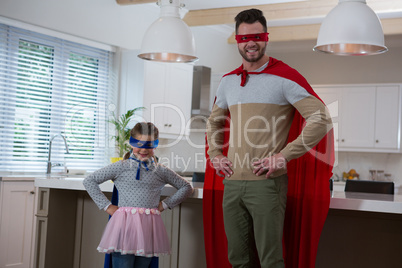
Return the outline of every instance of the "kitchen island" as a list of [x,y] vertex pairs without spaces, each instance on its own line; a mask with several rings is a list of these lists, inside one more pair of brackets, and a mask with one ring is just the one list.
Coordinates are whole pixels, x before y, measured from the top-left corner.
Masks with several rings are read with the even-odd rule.
[[402,267],[402,195],[374,194],[365,193],[343,192],[332,192],[330,208],[323,230],[320,240],[316,263],[316,268],[350,268],[363,267],[367,268],[384,267]]
[[[339,191],[331,192],[330,209],[321,238],[318,253],[316,267],[330,268],[335,267],[398,267],[402,261],[402,199],[402,195],[391,195],[356,193],[347,193]],[[104,257],[95,250],[107,221],[107,214],[98,209],[86,193],[82,183],[83,178],[77,177],[70,177],[50,178],[44,177],[35,179],[35,186],[39,188],[39,208],[42,200],[48,199],[49,208],[46,216],[43,216],[38,208],[37,216],[40,227],[40,217],[47,220],[47,230],[36,227],[42,234],[37,234],[37,258],[42,258],[44,265],[39,267],[52,267],[59,258],[55,258],[58,254],[55,249],[60,245],[65,251],[68,247],[68,256],[72,260],[68,267],[101,267]],[[179,206],[162,214],[172,245],[172,255],[160,258],[160,267],[186,267],[199,268],[206,267],[204,245],[203,241],[202,208],[203,183],[191,183],[195,189],[194,194]],[[110,196],[113,188],[113,182],[106,182],[101,185],[101,190]],[[176,190],[172,187],[168,186],[163,189],[162,195],[172,195]],[[44,239],[43,233],[58,238],[53,241]],[[61,217],[58,221],[54,218]]]

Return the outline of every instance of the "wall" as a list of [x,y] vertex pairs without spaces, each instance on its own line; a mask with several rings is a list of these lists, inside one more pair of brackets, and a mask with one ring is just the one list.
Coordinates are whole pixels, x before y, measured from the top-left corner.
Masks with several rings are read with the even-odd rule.
[[208,27],[191,27],[195,39],[196,45],[196,52],[199,58],[195,65],[202,65],[207,66],[211,68],[213,73],[226,73],[236,68],[241,65],[241,57],[238,52],[236,45],[229,45],[226,40],[231,36],[231,31],[220,31],[214,28]]
[[123,50],[118,53],[121,57],[121,69],[119,79],[119,95],[118,110],[119,114],[125,113],[127,110],[142,106],[143,94],[143,88],[144,84],[143,79],[144,74],[143,70],[144,66],[144,61],[137,57],[140,50]]
[[202,128],[202,130],[198,132],[193,132],[187,137],[180,141],[172,147],[169,146],[165,148],[162,146],[175,142],[174,140],[162,139],[160,142],[161,147],[157,149],[155,154],[159,157],[160,162],[181,173],[194,172],[204,172],[205,168],[205,132]]
[[369,179],[369,170],[384,170],[385,173],[391,174],[391,178],[395,181],[396,186],[398,187],[402,186],[402,154],[380,153],[368,153],[346,152],[338,152],[338,166],[334,168],[333,172],[341,177],[343,172],[347,172],[352,168],[356,170],[360,175],[360,179]]
[[155,4],[143,5],[136,5],[120,6],[113,0],[87,0],[83,1],[77,0],[62,1],[46,0],[2,0],[0,3],[0,16],[12,19],[64,33],[115,46],[127,49],[139,49],[141,45],[143,35],[150,24],[157,19],[160,9]]

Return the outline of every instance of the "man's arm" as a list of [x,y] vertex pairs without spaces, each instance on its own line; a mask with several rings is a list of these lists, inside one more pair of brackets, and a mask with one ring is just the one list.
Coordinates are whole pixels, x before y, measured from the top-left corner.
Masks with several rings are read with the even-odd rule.
[[220,108],[218,105],[214,104],[211,114],[207,122],[207,139],[209,148],[207,153],[211,160],[217,155],[222,154],[222,149],[224,145],[224,133],[225,129],[224,129],[227,118],[228,113],[227,109]]
[[309,96],[293,104],[298,111],[306,120],[306,124],[298,138],[286,145],[284,149],[279,153],[272,156],[261,159],[253,163],[254,168],[253,172],[258,176],[266,172],[266,179],[274,172],[281,169],[286,169],[286,163],[291,160],[299,157],[303,155],[315,146],[327,133],[332,127],[332,121],[328,110],[322,102],[313,96]]
[[281,152],[287,161],[297,158],[303,155],[314,147],[332,128],[332,122],[331,117],[327,108],[320,100],[313,96],[309,96],[293,104],[293,105],[298,111],[301,115],[306,120],[306,124],[303,129],[299,136],[292,142],[287,144]]
[[220,172],[225,176],[230,177],[233,173],[232,168],[232,162],[226,157],[222,153],[222,149],[224,145],[224,139],[225,123],[227,119],[228,111],[227,109],[223,109],[218,106],[214,104],[212,111],[207,123],[207,140],[209,148],[207,152],[212,164],[216,171],[217,175],[222,176]]

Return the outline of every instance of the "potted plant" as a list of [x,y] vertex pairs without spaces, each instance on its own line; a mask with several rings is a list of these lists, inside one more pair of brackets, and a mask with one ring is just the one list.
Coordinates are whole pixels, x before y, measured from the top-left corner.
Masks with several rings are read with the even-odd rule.
[[131,129],[127,127],[137,111],[144,109],[144,107],[139,107],[129,110],[124,114],[123,114],[118,117],[113,113],[113,119],[109,120],[108,122],[113,124],[115,127],[116,131],[116,135],[111,137],[116,141],[116,145],[118,152],[118,156],[120,157],[112,157],[111,162],[115,162],[122,159],[125,153],[129,151],[130,149],[130,145],[129,147],[128,141],[130,137],[130,131]]

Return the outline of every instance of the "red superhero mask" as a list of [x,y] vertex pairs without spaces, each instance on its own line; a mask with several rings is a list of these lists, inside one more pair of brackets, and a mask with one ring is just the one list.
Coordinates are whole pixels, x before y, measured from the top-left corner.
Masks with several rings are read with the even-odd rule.
[[268,33],[260,33],[258,34],[254,34],[240,35],[236,35],[235,38],[237,42],[238,43],[242,43],[251,41],[258,42],[262,42],[260,41],[267,42],[268,42],[269,38],[268,37]]

